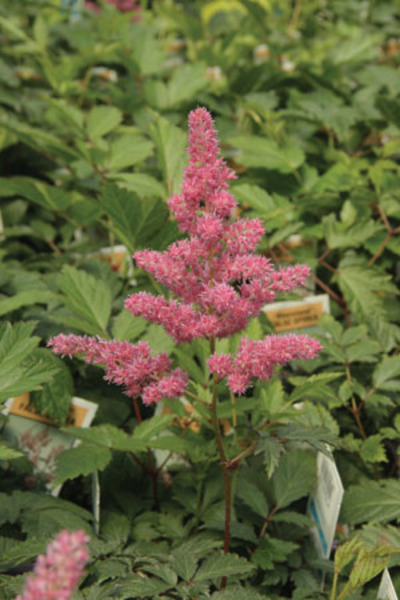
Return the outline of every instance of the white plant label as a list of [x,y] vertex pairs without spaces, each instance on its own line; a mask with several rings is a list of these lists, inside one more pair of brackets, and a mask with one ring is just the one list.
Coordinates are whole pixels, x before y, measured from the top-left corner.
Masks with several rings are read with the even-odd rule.
[[[51,419],[39,414],[30,403],[29,392],[7,400],[2,413],[10,416],[2,432],[6,440],[12,442],[16,447],[24,452],[33,465],[35,478],[44,484],[48,491],[53,495],[57,496],[62,486],[53,487],[53,483],[56,457],[60,452],[79,445],[79,440],[75,440],[60,430]],[[96,413],[98,405],[94,403],[80,398],[74,397],[71,402],[70,414],[65,425],[85,428],[89,427]]]
[[378,600],[399,600],[395,590],[390,574],[387,567],[383,572],[378,592],[377,597]]
[[322,453],[318,453],[317,460],[317,483],[314,492],[310,495],[308,509],[308,513],[315,524],[311,531],[311,534],[319,557],[329,559],[344,492],[343,485],[336,465],[333,459]]

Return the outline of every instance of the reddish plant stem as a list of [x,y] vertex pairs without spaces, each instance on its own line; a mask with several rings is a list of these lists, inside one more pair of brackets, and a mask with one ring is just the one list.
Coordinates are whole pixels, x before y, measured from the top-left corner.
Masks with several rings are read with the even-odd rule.
[[319,262],[322,264],[330,253],[331,252],[331,248],[327,247],[324,251],[319,259]]
[[319,260],[320,264],[326,268],[328,270],[333,273],[337,273],[337,270],[333,267],[324,261]]
[[275,506],[265,519],[259,534],[259,538],[262,538],[264,535],[267,529],[268,525],[270,521],[278,510],[278,506]]
[[[231,503],[230,476],[228,463],[225,452],[223,440],[218,417],[217,377],[215,373],[213,376],[212,393],[212,419],[215,435],[217,448],[219,455],[220,463],[223,469],[224,483],[225,511],[224,546],[224,553],[228,553],[230,544]],[[215,339],[210,339],[210,345],[211,353],[215,353]],[[221,589],[226,588],[227,577],[223,576],[221,580]]]
[[327,285],[314,274],[311,274],[312,279],[316,282],[318,286],[326,292],[340,307],[342,309],[345,320],[348,327],[351,327],[352,325],[346,303],[344,299],[337,294]]
[[141,423],[143,419],[141,413],[137,398],[133,398],[133,405],[135,413],[137,419],[139,424]]
[[398,227],[394,229],[390,229],[387,235],[380,245],[379,246],[374,255],[373,255],[368,263],[368,266],[372,266],[383,252],[385,248],[394,236],[400,233],[400,227]]

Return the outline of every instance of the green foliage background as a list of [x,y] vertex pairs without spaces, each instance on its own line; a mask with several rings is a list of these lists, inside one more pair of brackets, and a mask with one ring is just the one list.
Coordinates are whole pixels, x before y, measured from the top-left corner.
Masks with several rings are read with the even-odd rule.
[[[258,600],[268,597],[319,598],[328,594],[320,590],[319,569],[341,572],[340,593],[370,597],[377,589],[363,585],[387,564],[399,564],[393,549],[400,549],[399,409],[400,380],[398,286],[400,270],[400,96],[400,33],[396,2],[383,0],[295,0],[142,1],[141,19],[134,22],[107,4],[97,16],[86,9],[78,20],[60,8],[58,0],[16,0],[0,3],[0,189],[2,223],[0,261],[0,401],[29,390],[37,409],[64,425],[72,394],[88,398],[100,404],[94,426],[88,431],[68,431],[83,443],[58,458],[57,482],[66,482],[60,498],[52,498],[39,488],[28,491],[32,470],[25,456],[3,441],[0,447],[3,493],[0,499],[1,596],[12,599],[23,584],[18,568],[29,563],[45,546],[46,537],[65,527],[93,529],[89,474],[98,473],[101,492],[101,523],[90,544],[93,562],[78,598],[201,598]],[[238,431],[245,447],[257,448],[236,473],[232,555],[221,554],[222,489],[210,425],[200,403],[192,415],[202,426],[200,434],[145,409],[145,421],[138,426],[129,400],[102,380],[101,370],[71,360],[66,365],[44,348],[48,337],[62,331],[134,341],[147,339],[155,351],[166,351],[192,376],[192,392],[208,403],[206,353],[202,342],[177,347],[159,327],[131,317],[123,308],[123,300],[132,289],[161,293],[158,284],[140,271],[127,258],[121,273],[96,257],[99,249],[123,243],[130,253],[141,248],[164,249],[180,235],[165,205],[168,197],[179,189],[185,158],[187,113],[200,104],[209,107],[215,119],[224,155],[240,177],[231,187],[244,215],[260,217],[268,232],[259,250],[279,264],[305,262],[312,267],[314,292],[329,294],[332,314],[319,322],[325,350],[317,360],[293,365],[266,386],[257,386],[250,397],[237,400]],[[346,490],[341,517],[351,539],[358,532],[347,562],[318,562],[309,543],[306,498],[315,484],[315,450],[325,450],[327,442],[335,449],[335,456]],[[161,512],[153,511],[154,450],[183,455],[185,461],[158,471]],[[263,315],[250,323],[246,335],[258,339],[273,329]],[[221,389],[220,418],[232,417],[231,401]],[[238,337],[219,344],[221,352],[235,349]],[[188,416],[177,401],[169,406],[183,421]],[[356,557],[350,586],[345,575],[351,558]],[[220,576],[229,575],[229,588],[218,592]],[[357,571],[360,561],[371,566],[364,578]],[[378,542],[386,548],[371,556]],[[226,440],[233,459],[233,442]],[[258,538],[266,520],[269,528]]]

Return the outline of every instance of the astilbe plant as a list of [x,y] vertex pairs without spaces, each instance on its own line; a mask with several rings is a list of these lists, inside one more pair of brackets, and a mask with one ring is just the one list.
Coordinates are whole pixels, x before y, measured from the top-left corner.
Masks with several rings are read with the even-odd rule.
[[[243,395],[255,380],[266,380],[272,377],[276,366],[286,364],[293,359],[312,359],[320,349],[319,342],[305,335],[270,335],[259,341],[242,338],[236,356],[216,353],[216,342],[244,329],[251,318],[257,316],[265,303],[272,302],[280,292],[288,292],[305,283],[310,271],[307,265],[290,266],[276,270],[269,259],[254,252],[265,231],[259,219],[235,218],[236,200],[228,191],[229,181],[237,177],[220,156],[216,132],[211,115],[205,108],[198,108],[189,114],[189,161],[185,171],[182,193],[174,195],[168,203],[181,231],[189,235],[185,239],[175,242],[164,252],[145,250],[134,253],[136,263],[172,292],[174,297],[154,296],[146,292],[133,293],[126,301],[125,307],[135,315],[162,326],[177,343],[190,342],[198,337],[209,340],[210,354],[208,364],[211,374],[212,397],[211,410],[219,457],[224,473],[225,495],[225,526],[224,551],[228,552],[230,540],[230,474],[218,417],[217,385],[225,378],[231,394]],[[141,397],[145,404],[153,404],[165,397],[170,398],[184,394],[189,376],[179,369],[171,370],[171,362],[165,355],[151,356],[149,346],[142,342],[136,344],[70,335],[60,335],[49,342],[55,352],[64,356],[82,354],[88,363],[101,363],[105,366],[107,380],[124,386],[126,393],[134,398]]]
[[89,559],[89,554],[86,546],[90,538],[81,530],[71,532],[64,530],[49,544],[44,555],[39,555],[36,560],[33,574],[27,578],[23,592],[14,600],[69,600],[83,573],[85,566]]

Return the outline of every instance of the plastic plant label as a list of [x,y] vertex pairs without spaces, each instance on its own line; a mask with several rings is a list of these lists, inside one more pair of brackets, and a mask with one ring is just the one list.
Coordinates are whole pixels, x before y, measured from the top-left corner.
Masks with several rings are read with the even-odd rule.
[[399,600],[396,592],[389,572],[386,567],[383,572],[380,584],[378,591],[377,598],[379,600]]
[[[78,445],[79,441],[75,440],[60,430],[51,419],[37,413],[33,406],[29,402],[29,393],[7,400],[3,413],[9,416],[2,432],[5,438],[19,449],[24,452],[33,465],[33,473],[32,486],[42,485],[53,495],[58,495],[61,486],[54,488],[52,482],[54,478],[55,460],[60,452]],[[99,405],[80,398],[74,397],[71,402],[71,407],[66,426],[82,427],[89,428]]]
[[325,294],[322,295],[310,296],[298,301],[286,301],[273,303],[265,305],[263,309],[276,332],[284,332],[294,330],[307,330],[311,328],[316,327],[321,316],[326,313],[330,314],[329,296]]
[[343,485],[336,465],[333,459],[322,453],[318,453],[317,460],[317,484],[314,492],[310,495],[308,507],[308,513],[315,524],[311,531],[315,547],[320,558],[328,559],[330,555],[331,550],[344,492]]

